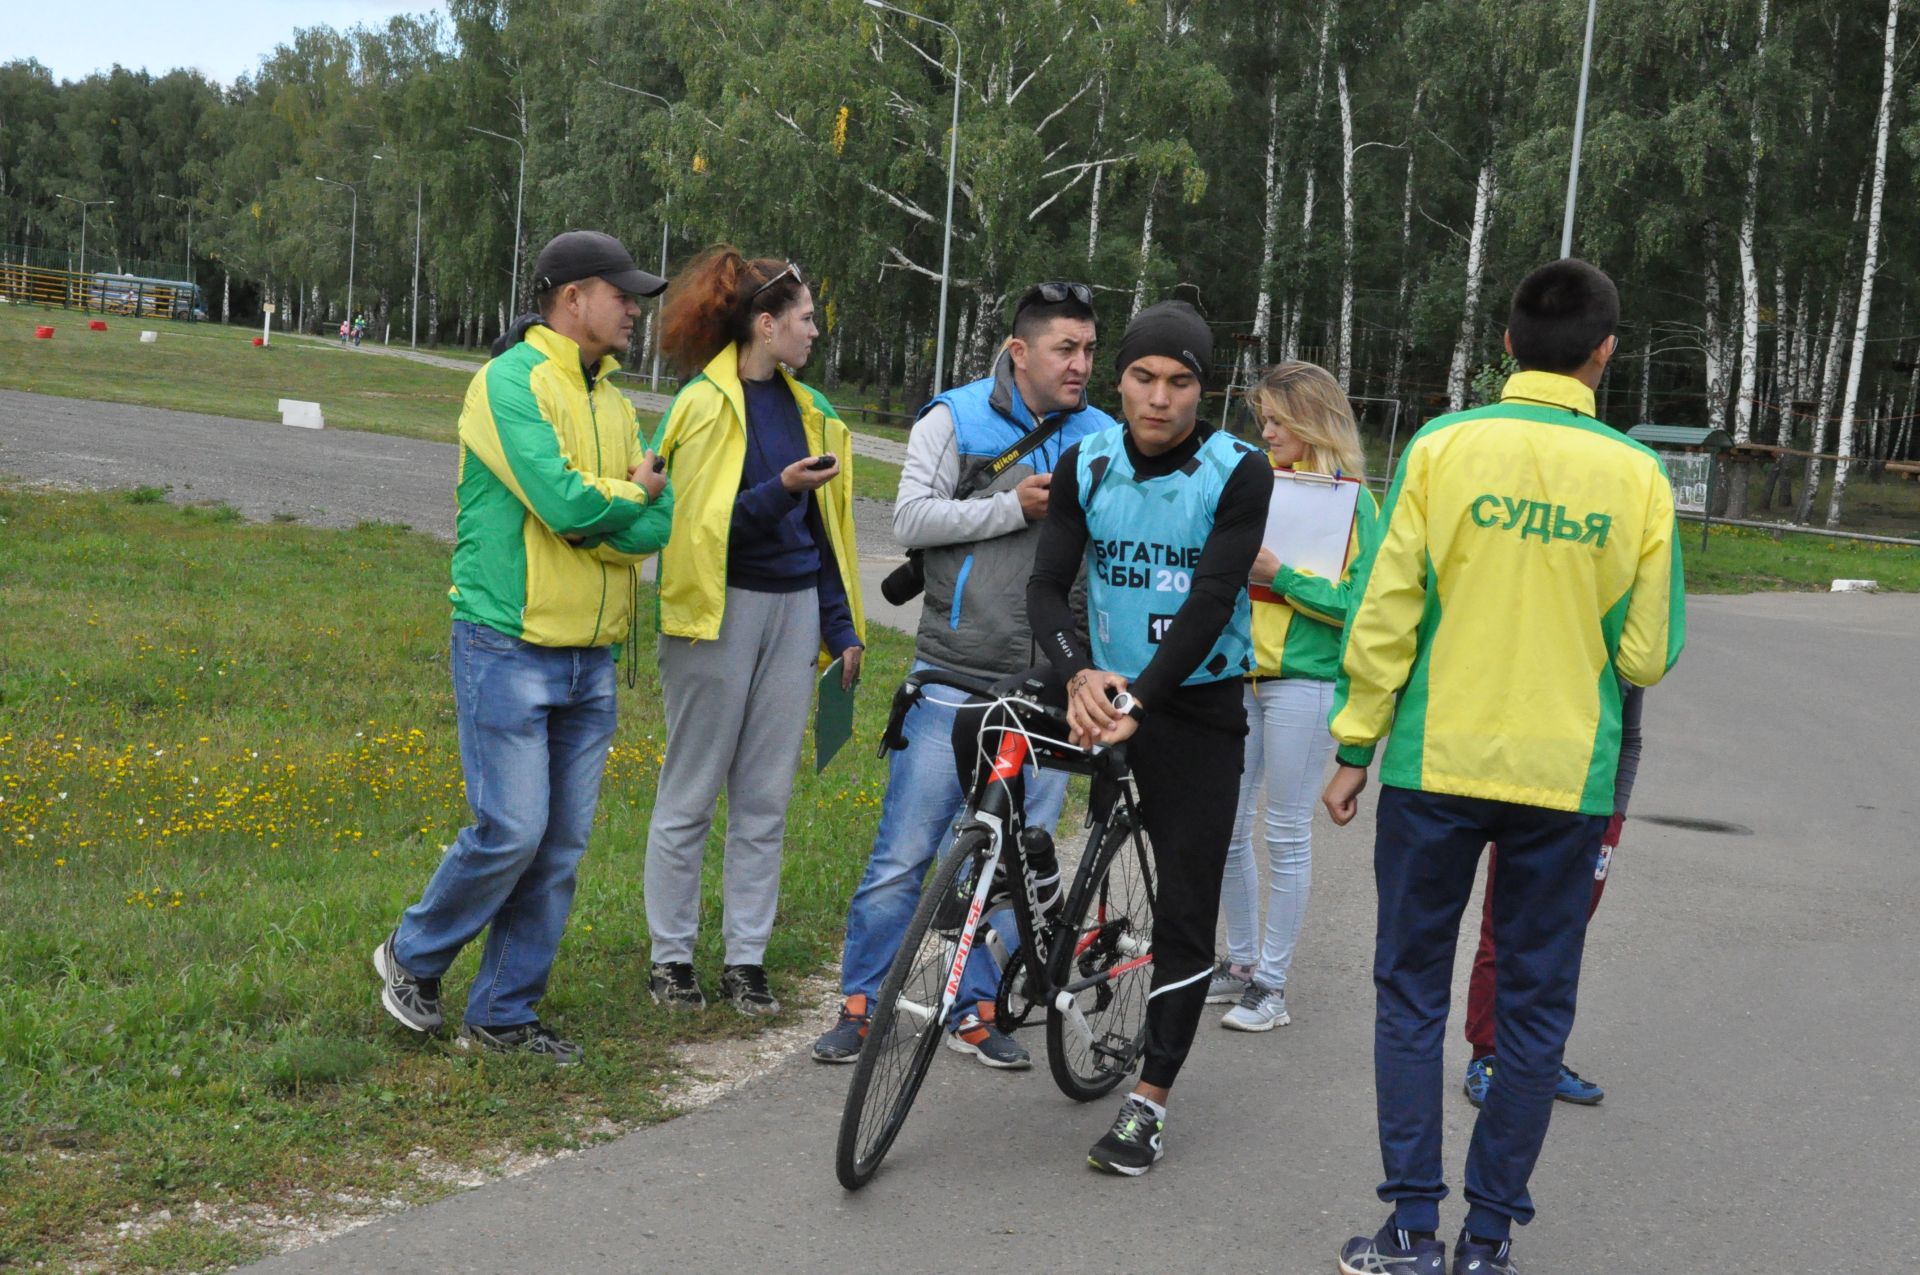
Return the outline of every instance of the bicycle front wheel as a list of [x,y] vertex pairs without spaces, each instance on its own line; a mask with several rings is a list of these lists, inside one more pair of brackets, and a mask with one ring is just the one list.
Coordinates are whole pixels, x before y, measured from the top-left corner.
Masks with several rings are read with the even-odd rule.
[[958,880],[990,845],[986,832],[977,829],[961,834],[929,880],[871,1013],[870,1024],[848,1092],[837,1143],[836,1170],[839,1181],[848,1190],[858,1190],[871,1179],[891,1147],[910,1110],[945,1029],[938,1012],[964,924],[965,907],[952,898]]
[[1069,1097],[1084,1103],[1106,1095],[1133,1071],[1143,1055],[1152,972],[1152,941],[1156,884],[1152,851],[1143,831],[1137,837],[1129,824],[1118,819],[1105,837],[1103,846],[1079,877],[1054,941],[1054,1002],[1048,1006],[1047,1035],[1050,1069],[1059,1088]]

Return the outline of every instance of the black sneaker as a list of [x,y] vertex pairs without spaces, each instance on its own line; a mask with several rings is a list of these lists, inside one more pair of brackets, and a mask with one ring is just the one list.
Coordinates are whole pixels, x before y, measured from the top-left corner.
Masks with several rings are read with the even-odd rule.
[[756,1017],[772,1016],[780,1012],[780,1002],[772,995],[764,968],[756,963],[724,966],[721,984],[721,997],[732,1004],[737,1011],[745,1015]]
[[418,978],[407,972],[394,955],[392,946],[394,935],[390,934],[374,951],[372,957],[373,964],[382,981],[381,1002],[383,1008],[396,1020],[413,1031],[427,1033],[436,1032],[444,1024],[440,1005],[440,980],[436,978]]
[[1128,1176],[1143,1176],[1163,1155],[1164,1122],[1137,1096],[1129,1094],[1109,1132],[1090,1149],[1088,1164],[1099,1171]]
[[858,1061],[870,1023],[870,1015],[867,1011],[867,998],[860,993],[843,1001],[835,1026],[817,1039],[811,1050],[811,1057],[818,1062],[833,1064],[854,1063]]
[[454,1043],[457,1048],[467,1051],[480,1050],[499,1053],[516,1053],[547,1059],[557,1066],[571,1066],[580,1062],[584,1051],[576,1044],[560,1037],[536,1021],[531,1023],[509,1028],[492,1028],[466,1024]]
[[649,989],[652,1000],[669,1008],[689,1010],[705,1010],[706,1001],[696,979],[692,964],[684,962],[656,962],[651,965]]

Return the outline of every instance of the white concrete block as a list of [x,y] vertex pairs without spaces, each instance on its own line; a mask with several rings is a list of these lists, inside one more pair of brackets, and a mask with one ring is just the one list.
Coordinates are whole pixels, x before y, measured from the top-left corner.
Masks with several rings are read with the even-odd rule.
[[324,420],[320,405],[315,402],[287,399],[279,399],[278,406],[283,423],[288,426],[317,429],[324,428]]
[[1877,580],[1867,579],[1837,579],[1832,581],[1830,592],[1835,593],[1861,592],[1870,593],[1879,591],[1880,587]]

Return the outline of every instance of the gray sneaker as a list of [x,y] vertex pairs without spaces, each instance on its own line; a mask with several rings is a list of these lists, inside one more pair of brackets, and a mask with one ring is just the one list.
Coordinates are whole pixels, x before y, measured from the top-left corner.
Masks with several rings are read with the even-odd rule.
[[1216,964],[1210,980],[1205,1003],[1210,1004],[1232,1004],[1240,1000],[1252,985],[1250,978],[1233,973],[1229,962],[1222,961]]
[[439,1030],[444,1020],[440,1007],[440,980],[436,978],[418,978],[406,971],[393,952],[393,934],[390,934],[372,953],[372,962],[382,981],[381,1006],[397,1021],[415,1032],[431,1033]]
[[523,1054],[547,1060],[556,1066],[571,1066],[580,1063],[583,1052],[577,1044],[558,1036],[539,1022],[509,1028],[490,1028],[467,1023],[454,1043],[457,1049],[470,1052],[480,1051],[511,1054]]
[[1283,990],[1262,988],[1257,984],[1249,984],[1238,1005],[1222,1017],[1221,1026],[1231,1030],[1250,1032],[1264,1032],[1289,1024],[1290,1020]]

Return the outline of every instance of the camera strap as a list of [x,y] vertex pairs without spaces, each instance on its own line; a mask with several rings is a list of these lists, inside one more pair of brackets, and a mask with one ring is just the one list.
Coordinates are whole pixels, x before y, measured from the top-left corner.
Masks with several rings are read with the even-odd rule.
[[961,477],[954,490],[952,499],[967,499],[980,487],[991,483],[1024,456],[1037,449],[1059,432],[1069,418],[1077,413],[1059,412],[1045,419],[1037,426],[1000,454],[978,465]]

